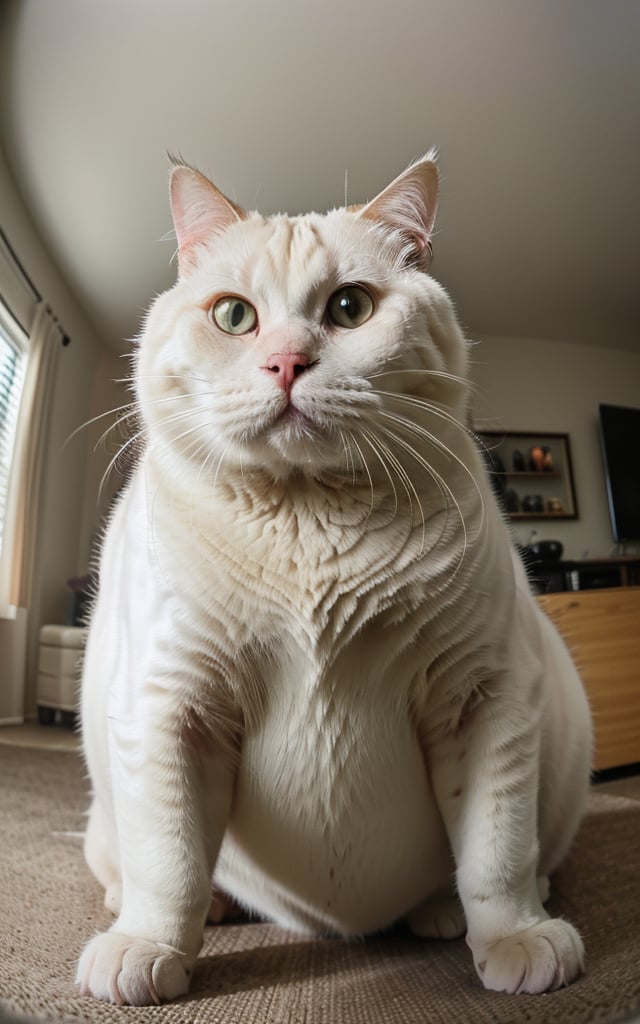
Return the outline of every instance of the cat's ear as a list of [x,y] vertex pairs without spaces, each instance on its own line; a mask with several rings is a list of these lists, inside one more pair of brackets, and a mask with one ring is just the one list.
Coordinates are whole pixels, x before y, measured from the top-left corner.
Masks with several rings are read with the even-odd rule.
[[426,156],[412,165],[373,200],[361,209],[359,216],[382,224],[397,234],[401,245],[400,258],[405,265],[414,266],[427,271],[432,255],[431,237],[436,216],[438,201],[438,173],[435,162],[435,151],[430,151]]
[[194,263],[194,248],[206,241],[213,235],[221,233],[232,224],[247,217],[245,211],[223,195],[206,177],[190,167],[178,164],[172,169],[170,181],[170,194],[172,215],[178,243],[178,259],[182,272]]

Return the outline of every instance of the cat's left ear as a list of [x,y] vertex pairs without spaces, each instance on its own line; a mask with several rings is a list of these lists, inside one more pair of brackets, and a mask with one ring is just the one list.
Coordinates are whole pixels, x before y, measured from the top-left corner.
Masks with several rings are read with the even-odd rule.
[[424,271],[428,269],[432,255],[431,237],[437,212],[439,183],[434,151],[430,151],[426,156],[412,165],[360,211],[359,216],[382,224],[396,233],[401,241],[401,261],[408,266],[415,266]]
[[212,235],[219,234],[232,224],[247,217],[245,211],[228,199],[202,174],[190,167],[183,165],[173,167],[170,180],[171,209],[178,243],[178,258],[180,270],[185,271],[194,263],[196,247],[207,241]]

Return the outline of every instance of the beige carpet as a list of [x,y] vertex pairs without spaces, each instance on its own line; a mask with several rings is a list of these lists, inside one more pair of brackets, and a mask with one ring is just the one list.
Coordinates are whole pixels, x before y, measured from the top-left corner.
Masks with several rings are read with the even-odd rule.
[[209,928],[189,997],[162,1007],[117,1009],[77,995],[73,985],[74,963],[86,938],[111,920],[101,908],[101,891],[83,864],[80,837],[87,800],[82,764],[77,754],[0,745],[0,1020],[11,1020],[20,1015],[59,1021],[141,1024],[373,1024],[478,1024],[618,1022],[640,1009],[640,801],[618,796],[596,793],[571,858],[555,880],[552,910],[570,918],[583,933],[588,953],[588,973],[569,988],[544,996],[507,996],[482,990],[463,939],[450,943],[414,940],[403,929],[362,942],[335,940],[310,941],[267,924],[251,923]]

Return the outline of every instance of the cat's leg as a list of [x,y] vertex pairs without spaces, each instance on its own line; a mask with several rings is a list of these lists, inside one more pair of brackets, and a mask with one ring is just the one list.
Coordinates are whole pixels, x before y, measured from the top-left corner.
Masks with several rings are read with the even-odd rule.
[[567,650],[548,620],[543,620],[543,648],[546,654],[545,675],[545,696],[543,710],[543,744],[541,762],[539,810],[540,872],[546,875],[552,874],[564,859],[574,839],[588,799],[592,758],[592,730],[590,710],[584,689]]
[[[466,921],[462,904],[453,885],[430,898],[413,910],[408,916],[407,921],[413,934],[422,938],[445,939],[457,939],[466,933]],[[549,878],[545,876],[538,876],[537,881],[538,895],[543,904],[548,901],[550,894]]]
[[86,863],[105,890],[104,906],[114,914],[118,914],[121,908],[122,888],[119,868],[117,864],[117,839],[114,828],[106,815],[99,799],[94,795],[89,813],[84,842],[84,854]]
[[538,875],[537,880],[538,895],[542,904],[544,904],[550,899],[550,880],[548,876],[544,875]]
[[467,938],[477,970],[487,989],[535,993],[555,989],[572,981],[583,968],[583,945],[577,932],[567,921],[550,919],[542,907],[537,878],[538,855],[537,810],[540,736],[537,711],[512,692],[501,693],[498,685],[493,694],[472,712],[456,733],[433,743],[428,752],[429,770],[457,865],[457,885],[467,921]]
[[466,929],[466,923],[462,904],[452,886],[450,889],[445,890],[426,900],[408,915],[407,920],[412,933],[422,938],[445,939],[456,939],[463,935]]
[[120,874],[117,865],[117,841],[113,830],[110,826],[99,800],[94,796],[90,807],[84,841],[84,854],[86,863],[97,879],[106,890],[112,885],[120,881]]
[[219,924],[224,920],[228,921],[232,920],[236,920],[244,916],[244,910],[236,900],[213,883],[211,890],[211,896],[209,908],[207,914],[207,924]]
[[117,721],[110,722],[110,763],[122,882],[122,904],[118,918],[109,931],[89,941],[80,959],[76,978],[82,992],[116,1004],[143,1005],[177,997],[187,991],[192,968],[202,942],[204,923],[210,902],[213,867],[230,811],[234,771],[232,755],[214,740],[193,742],[194,731],[175,727],[175,709],[153,707],[158,699],[158,687],[143,710],[144,728]]

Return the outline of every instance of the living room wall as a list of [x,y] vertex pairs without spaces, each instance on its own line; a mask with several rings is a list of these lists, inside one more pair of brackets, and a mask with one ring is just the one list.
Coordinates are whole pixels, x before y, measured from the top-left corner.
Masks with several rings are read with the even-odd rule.
[[[526,543],[533,529],[538,531],[537,539],[557,539],[563,543],[566,558],[607,557],[613,552],[614,546],[610,525],[599,437],[598,404],[602,403],[640,407],[640,355],[609,346],[597,347],[549,340],[494,338],[484,339],[472,349],[472,374],[477,390],[473,405],[473,421],[476,429],[516,431],[543,431],[569,434],[578,512],[578,519],[553,522],[538,520],[519,522],[514,532],[518,542]],[[638,459],[638,453],[630,452],[630,457]]]
[[0,218],[4,232],[37,288],[59,318],[72,341],[60,355],[46,455],[46,478],[44,483],[33,599],[27,613],[20,609],[15,620],[0,620],[0,721],[20,717],[26,707],[28,713],[34,713],[39,627],[46,622],[65,622],[69,592],[64,581],[78,571],[81,551],[86,546],[82,513],[84,503],[88,445],[85,437],[79,436],[67,443],[75,428],[87,418],[98,363],[104,349],[49,257],[42,240],[36,232],[0,152]]

